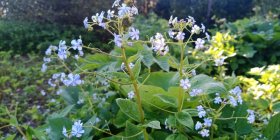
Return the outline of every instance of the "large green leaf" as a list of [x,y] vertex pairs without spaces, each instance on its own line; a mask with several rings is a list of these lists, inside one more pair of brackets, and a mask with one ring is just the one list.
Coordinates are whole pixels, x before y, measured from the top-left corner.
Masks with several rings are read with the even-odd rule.
[[120,110],[130,118],[138,122],[140,122],[140,113],[139,113],[137,104],[128,99],[123,99],[119,98],[117,99],[116,100],[117,104],[120,108]]
[[154,61],[158,64],[161,69],[163,69],[163,70],[168,72],[169,71],[169,67],[170,67],[168,62],[169,58],[166,56],[159,56],[155,58]]
[[168,96],[164,94],[158,94],[154,96],[158,97],[164,104],[168,105],[166,106],[174,107],[176,107],[174,108],[178,107],[178,101],[176,97]]
[[176,118],[180,124],[181,124],[189,128],[189,129],[193,129],[194,127],[194,125],[193,120],[191,116],[187,111],[183,110],[180,112],[178,112],[175,114]]
[[154,59],[152,50],[145,49],[141,51],[140,54],[140,55],[142,59],[142,62],[144,63],[145,67],[146,65],[149,69],[154,62]]
[[[129,140],[143,140],[144,138],[143,133],[139,134],[142,130],[141,128],[136,126],[136,125],[133,124],[128,121],[127,121],[126,125],[125,132],[126,137],[130,137],[131,138],[126,139]],[[135,135],[138,134],[140,135]],[[130,136],[135,136],[133,137]]]
[[198,75],[197,75],[192,78],[191,78],[190,82],[191,80],[191,89],[201,89],[205,92],[204,93],[210,94],[215,93],[226,93],[227,91],[223,84],[214,80],[214,79],[206,75],[202,74]]
[[[151,73],[150,73],[149,77],[146,81],[145,84],[147,85],[151,85],[155,86],[160,87],[167,91],[170,87],[174,86],[178,86],[179,82],[179,74],[176,72],[171,72],[167,73],[163,72],[153,72]],[[144,77],[143,79],[145,79]]]
[[108,55],[100,54],[95,54],[93,55],[88,55],[84,58],[80,59],[80,61],[82,64],[80,67],[84,70],[94,70],[98,68],[106,65],[110,63],[111,60],[112,62],[112,60]]
[[279,113],[275,115],[274,115],[269,122],[269,123],[265,129],[264,130],[264,134],[267,138],[272,139],[280,132],[280,113]]

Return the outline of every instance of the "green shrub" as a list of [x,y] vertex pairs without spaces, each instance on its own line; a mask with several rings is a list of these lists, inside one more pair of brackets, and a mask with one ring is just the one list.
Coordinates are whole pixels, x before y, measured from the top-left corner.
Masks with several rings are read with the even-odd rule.
[[[102,48],[102,50],[106,51],[110,50],[110,45],[101,43],[105,41],[108,42],[108,34],[104,35],[103,31],[97,30],[93,32],[86,34],[86,29],[80,27],[70,26],[65,26],[53,24],[42,24],[25,22],[13,21],[8,21],[0,20],[0,39],[1,37],[0,46],[0,51],[12,51],[13,54],[24,54],[33,52],[34,53],[38,53],[43,54],[47,47],[51,44],[57,44],[60,40],[56,39],[59,38],[64,39],[69,41],[70,39],[79,38],[81,35],[85,44],[90,44],[88,43],[93,42],[93,47]],[[99,34],[103,33],[102,36]],[[82,25],[82,20],[81,23]]]

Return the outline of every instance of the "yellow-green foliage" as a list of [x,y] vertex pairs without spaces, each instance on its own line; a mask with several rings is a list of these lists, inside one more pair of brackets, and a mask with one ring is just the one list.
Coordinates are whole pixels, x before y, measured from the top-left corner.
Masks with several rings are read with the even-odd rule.
[[230,33],[225,33],[217,32],[215,36],[213,36],[211,41],[211,45],[209,49],[206,53],[210,54],[212,56],[216,59],[222,57],[220,56],[227,57],[231,57],[235,55],[235,49],[231,42],[235,41],[234,40],[234,37],[229,34]]

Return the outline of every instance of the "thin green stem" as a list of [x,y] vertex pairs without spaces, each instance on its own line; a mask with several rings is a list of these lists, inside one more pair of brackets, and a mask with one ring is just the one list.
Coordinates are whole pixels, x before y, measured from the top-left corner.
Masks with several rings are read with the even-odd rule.
[[[137,103],[138,109],[140,116],[140,120],[143,125],[144,123],[144,112],[142,108],[142,106],[140,94],[138,84],[132,71],[130,67],[126,56],[125,49],[126,48],[122,47],[122,52],[123,60],[125,64],[127,70],[133,85],[136,97],[136,101]],[[148,135],[145,128],[143,129],[144,135],[144,139],[146,140],[150,139],[148,137]]]

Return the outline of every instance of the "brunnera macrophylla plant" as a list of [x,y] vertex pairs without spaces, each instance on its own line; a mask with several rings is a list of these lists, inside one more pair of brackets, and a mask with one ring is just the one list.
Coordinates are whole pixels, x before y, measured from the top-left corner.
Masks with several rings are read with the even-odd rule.
[[[90,31],[94,31],[94,26],[100,26],[112,35],[112,42],[116,47],[109,53],[84,45],[81,38],[72,40],[68,47],[66,41],[60,41],[58,46],[51,45],[46,51],[42,72],[46,71],[50,66],[64,71],[53,74],[48,82],[51,87],[65,86],[73,92],[78,93],[79,98],[78,102],[48,119],[48,135],[53,139],[74,139],[78,138],[85,139],[166,139],[170,140],[177,139],[210,139],[221,138],[225,139],[234,138],[254,138],[260,135],[252,128],[256,123],[255,112],[249,109],[242,98],[242,91],[232,78],[221,77],[217,80],[204,74],[197,74],[196,68],[205,62],[218,67],[223,67],[225,57],[221,56],[217,58],[202,61],[201,64],[191,64],[188,59],[190,53],[189,48],[194,47],[195,51],[205,52],[208,48],[207,43],[210,38],[203,24],[197,24],[194,18],[189,16],[185,19],[180,19],[171,16],[169,22],[170,29],[164,33],[157,33],[148,39],[141,39],[141,32],[132,24],[134,16],[139,13],[135,6],[126,4],[116,0],[113,4],[111,9],[106,12],[97,13],[90,18],[83,19],[84,27]],[[113,99],[108,97],[101,97],[103,102],[110,101],[111,110],[106,110],[111,113],[111,119],[97,110],[107,105],[104,104],[95,105],[98,93],[94,93],[90,89],[99,87],[90,87],[96,79],[102,79],[103,85],[115,92]],[[94,117],[74,118],[74,123],[69,119],[55,118],[60,115],[64,117],[74,109],[77,104],[88,107],[88,113]],[[95,53],[93,54],[84,54],[84,50]],[[173,54],[180,51],[179,56]],[[79,90],[74,90],[75,86]]]

